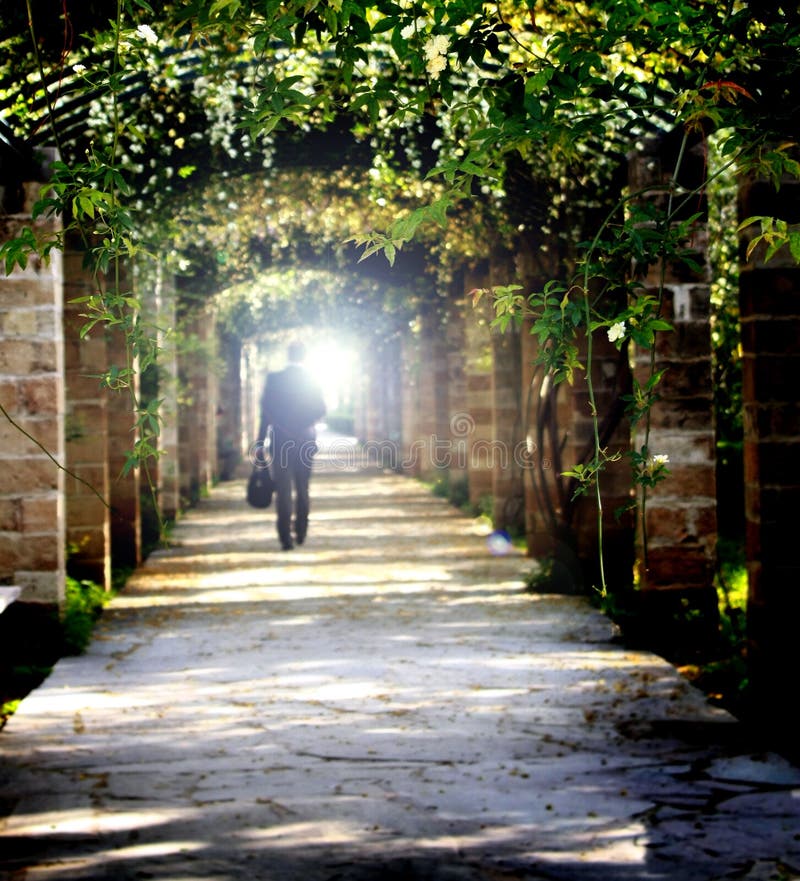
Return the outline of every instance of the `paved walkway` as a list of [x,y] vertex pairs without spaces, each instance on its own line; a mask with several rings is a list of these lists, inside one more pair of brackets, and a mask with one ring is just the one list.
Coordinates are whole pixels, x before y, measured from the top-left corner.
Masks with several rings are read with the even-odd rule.
[[175,548],[154,554],[107,611],[87,655],[62,661],[0,734],[0,878],[16,881],[157,879],[279,881],[508,881],[515,879],[611,881],[739,879],[781,881],[800,877],[800,771],[777,756],[751,750],[735,720],[711,707],[660,658],[614,644],[610,624],[579,597],[532,596],[520,588],[530,562],[518,555],[491,556],[480,528],[406,478],[329,469],[315,477],[311,532],[307,545],[288,554],[278,551],[272,513],[246,509],[242,481],[221,485],[174,529]]

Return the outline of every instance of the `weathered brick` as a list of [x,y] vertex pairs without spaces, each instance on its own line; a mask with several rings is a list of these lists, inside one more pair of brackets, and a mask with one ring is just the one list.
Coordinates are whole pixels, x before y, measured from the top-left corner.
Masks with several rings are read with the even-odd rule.
[[[710,355],[689,361],[659,360],[656,366],[657,370],[666,369],[658,386],[658,392],[662,400],[655,407],[665,406],[663,402],[674,402],[676,406],[682,406],[684,401],[700,395],[705,397],[711,388],[711,363]],[[646,381],[647,375],[640,375],[637,370],[637,375],[641,383]]]
[[678,465],[670,465],[670,473],[668,477],[661,485],[659,492],[685,498],[716,498],[716,481],[715,468],[709,465],[676,464]]
[[64,580],[65,575],[63,565],[52,571],[35,571],[16,570],[15,575],[15,580],[23,589],[21,599],[25,602],[32,602],[59,605],[63,602],[65,589]]
[[20,521],[20,516],[21,500],[13,498],[0,498],[0,532],[15,532],[19,529]]
[[61,366],[58,349],[54,344],[28,340],[4,340],[0,350],[0,372],[12,375],[29,375],[33,373],[47,373],[61,371]]
[[797,379],[800,374],[800,355],[772,355],[760,354],[756,357],[746,355],[742,361],[743,397],[748,400],[779,402],[795,402],[797,397]]
[[62,383],[61,377],[55,374],[30,377],[19,382],[19,404],[30,414],[37,414],[44,413],[49,414],[56,413],[61,409]]
[[[65,491],[68,496],[80,497],[92,491],[85,484],[95,488],[102,496],[107,483],[107,469],[105,459],[94,463],[76,463],[70,467],[71,474],[67,474],[65,478]],[[76,480],[76,476],[82,480]]]
[[19,528],[22,533],[54,533],[58,528],[59,506],[58,498],[54,493],[47,496],[26,496],[22,498],[20,505],[20,518]]
[[[656,426],[652,428],[648,439],[649,449],[652,454],[665,454],[669,456],[670,466],[681,464],[689,464],[706,465],[714,462],[716,450],[715,439],[713,433],[709,428],[693,431],[676,432],[672,430],[666,430],[659,424],[660,420],[655,419]],[[637,442],[643,439],[637,437]]]
[[18,384],[16,380],[0,377],[0,405],[11,415],[15,415],[18,410]]
[[768,320],[777,316],[800,318],[800,270],[787,267],[775,268],[751,269],[740,272],[740,306],[742,318],[746,320],[750,316],[762,316]]
[[56,284],[54,279],[40,279],[36,277],[18,274],[4,279],[0,278],[0,300],[6,308],[43,306],[44,305],[52,305],[56,299]]
[[771,485],[776,486],[785,485],[788,477],[790,484],[800,458],[800,438],[792,438],[782,442],[774,441],[764,441],[759,443],[745,442],[745,472],[749,481],[758,481],[765,486]]
[[21,490],[27,494],[45,490],[56,490],[59,485],[59,476],[57,467],[42,455],[37,457],[7,459],[0,459],[0,495],[18,494]]
[[700,356],[706,356],[710,351],[711,344],[709,324],[707,320],[699,320],[697,321],[685,321],[673,324],[674,330],[670,332],[661,332],[656,337],[656,352],[662,358],[675,357],[675,352],[688,357],[693,355]]
[[688,517],[689,511],[685,508],[676,505],[668,506],[649,504],[647,508],[647,520],[648,542],[678,545],[695,536]]
[[53,440],[57,442],[57,437],[53,435],[52,431],[48,431],[48,427],[30,419],[22,415],[15,418],[14,426],[6,420],[0,420],[0,448],[5,456],[37,456],[41,454],[41,450],[36,441],[50,451],[56,454],[57,446],[48,447],[48,440]]
[[652,548],[648,554],[648,568],[644,576],[644,588],[658,588],[671,587],[678,588],[695,586],[704,587],[710,585],[713,574],[713,563],[703,546],[683,546],[679,548],[670,547]]
[[107,537],[102,526],[95,526],[84,524],[69,527],[67,531],[67,540],[71,555],[90,556],[105,555]]
[[750,316],[742,318],[741,327],[741,336],[742,348],[745,353],[750,353],[770,355],[800,355],[800,336],[797,329],[797,320],[792,317],[782,319],[778,316],[772,316],[768,318]]
[[779,441],[790,440],[800,434],[800,402],[775,402],[771,401],[759,402],[750,401],[743,406],[743,423],[746,437],[750,440]]
[[19,548],[17,568],[35,571],[51,571],[63,564],[63,552],[58,543],[63,539],[63,532],[54,531],[46,535],[24,535]]
[[38,335],[37,312],[32,309],[16,308],[18,309],[0,311],[0,336],[11,337],[34,337]]

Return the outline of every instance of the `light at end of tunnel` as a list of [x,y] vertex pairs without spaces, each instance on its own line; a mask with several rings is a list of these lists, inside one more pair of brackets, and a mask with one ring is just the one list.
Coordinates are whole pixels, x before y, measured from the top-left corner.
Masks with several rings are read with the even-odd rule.
[[347,345],[332,339],[326,339],[309,347],[306,362],[307,368],[319,384],[329,412],[348,406],[352,400],[357,358],[355,351]]

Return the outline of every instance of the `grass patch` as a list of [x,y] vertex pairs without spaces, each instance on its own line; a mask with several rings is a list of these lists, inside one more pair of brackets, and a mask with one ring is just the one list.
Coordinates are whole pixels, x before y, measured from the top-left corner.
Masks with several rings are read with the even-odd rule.
[[91,641],[91,634],[104,606],[110,601],[112,595],[93,582],[86,580],[79,581],[67,576],[65,605],[61,622],[63,643],[62,654],[67,655],[78,655],[83,653]]

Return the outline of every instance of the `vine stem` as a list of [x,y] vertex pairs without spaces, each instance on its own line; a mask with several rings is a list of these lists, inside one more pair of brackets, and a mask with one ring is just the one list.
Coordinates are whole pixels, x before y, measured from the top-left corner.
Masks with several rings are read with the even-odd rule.
[[111,510],[111,505],[95,487],[59,462],[57,458],[36,438],[27,431],[17,422],[14,419],[4,407],[0,403],[0,412],[12,427],[33,443],[57,468],[83,485],[92,491],[107,509]]

